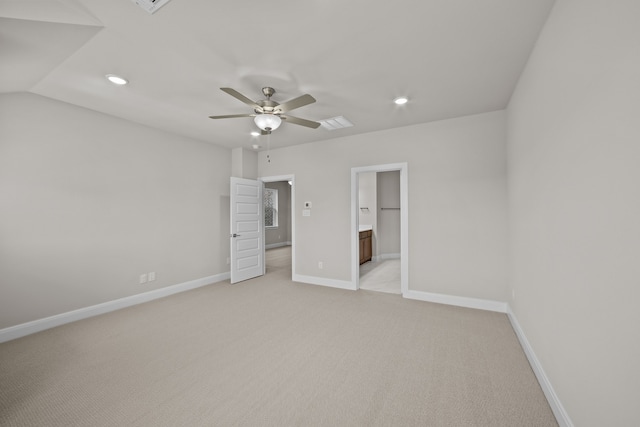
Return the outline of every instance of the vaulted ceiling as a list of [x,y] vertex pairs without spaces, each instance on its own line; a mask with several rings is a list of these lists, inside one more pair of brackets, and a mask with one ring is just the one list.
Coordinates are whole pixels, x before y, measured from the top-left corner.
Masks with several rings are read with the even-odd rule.
[[[130,0],[0,0],[0,93],[25,91],[95,110],[169,132],[232,148],[264,145],[266,136],[250,136],[250,132],[257,129],[251,118],[212,120],[209,115],[252,113],[251,108],[219,89],[230,86],[253,100],[262,99],[261,88],[269,85],[277,90],[273,98],[280,103],[308,92],[318,101],[290,112],[295,116],[317,121],[343,115],[355,125],[341,130],[311,129],[286,122],[269,137],[271,148],[280,147],[502,109],[506,106],[554,0],[397,0],[393,1],[283,0],[171,0],[151,15]],[[114,86],[104,78],[109,73],[121,75],[130,81],[127,86]],[[410,101],[403,106],[396,106],[391,100],[404,94]]]

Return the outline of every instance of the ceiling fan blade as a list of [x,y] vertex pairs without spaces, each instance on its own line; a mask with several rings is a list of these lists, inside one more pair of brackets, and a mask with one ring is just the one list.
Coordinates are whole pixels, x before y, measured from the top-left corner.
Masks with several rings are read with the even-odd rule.
[[284,112],[288,111],[316,102],[315,98],[308,94],[303,95],[298,97],[278,105],[275,109],[275,111]]
[[317,128],[321,125],[319,124],[321,123],[317,122],[288,115],[286,116],[281,116],[281,118],[286,119],[287,122],[311,128]]
[[214,119],[218,119],[237,118],[250,117],[254,117],[257,115],[255,114],[236,114],[232,115],[227,115],[213,116],[209,116],[209,118]]
[[260,109],[258,110],[262,111],[262,107],[260,106],[254,101],[248,98],[237,91],[231,88],[219,88],[223,91],[255,109]]

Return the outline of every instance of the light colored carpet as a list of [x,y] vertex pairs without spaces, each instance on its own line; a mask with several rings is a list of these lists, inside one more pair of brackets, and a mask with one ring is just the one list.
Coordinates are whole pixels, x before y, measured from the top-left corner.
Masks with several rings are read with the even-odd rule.
[[63,326],[0,344],[0,426],[538,426],[557,425],[506,315],[402,299],[394,295],[368,291],[356,292],[290,282],[290,270],[283,268],[260,278],[235,284],[220,283]]

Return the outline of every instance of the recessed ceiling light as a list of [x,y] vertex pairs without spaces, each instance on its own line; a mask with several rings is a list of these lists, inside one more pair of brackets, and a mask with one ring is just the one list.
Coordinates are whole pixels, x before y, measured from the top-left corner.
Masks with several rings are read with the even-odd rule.
[[122,77],[112,74],[107,74],[106,77],[111,83],[118,85],[125,85],[129,82],[127,80]]
[[402,105],[407,103],[408,102],[408,98],[406,97],[399,97],[395,99],[394,98],[394,103],[398,105]]
[[252,131],[251,134],[253,136],[260,136],[260,132],[256,131]]

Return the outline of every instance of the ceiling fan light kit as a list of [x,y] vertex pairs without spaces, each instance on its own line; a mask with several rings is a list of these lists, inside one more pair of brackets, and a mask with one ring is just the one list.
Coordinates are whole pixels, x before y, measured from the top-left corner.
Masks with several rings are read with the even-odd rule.
[[277,129],[281,125],[282,120],[279,116],[272,114],[259,114],[254,119],[255,124],[262,130],[267,131],[272,131]]
[[284,114],[289,111],[316,102],[316,100],[310,95],[306,94],[290,100],[281,104],[270,99],[276,92],[272,87],[263,87],[262,92],[266,99],[254,101],[231,88],[221,88],[221,90],[253,108],[254,114],[239,114],[216,116],[208,116],[212,119],[219,119],[249,117],[254,117],[254,122],[261,130],[263,135],[267,135],[278,128],[284,119],[290,123],[315,129],[319,127],[321,123]]

